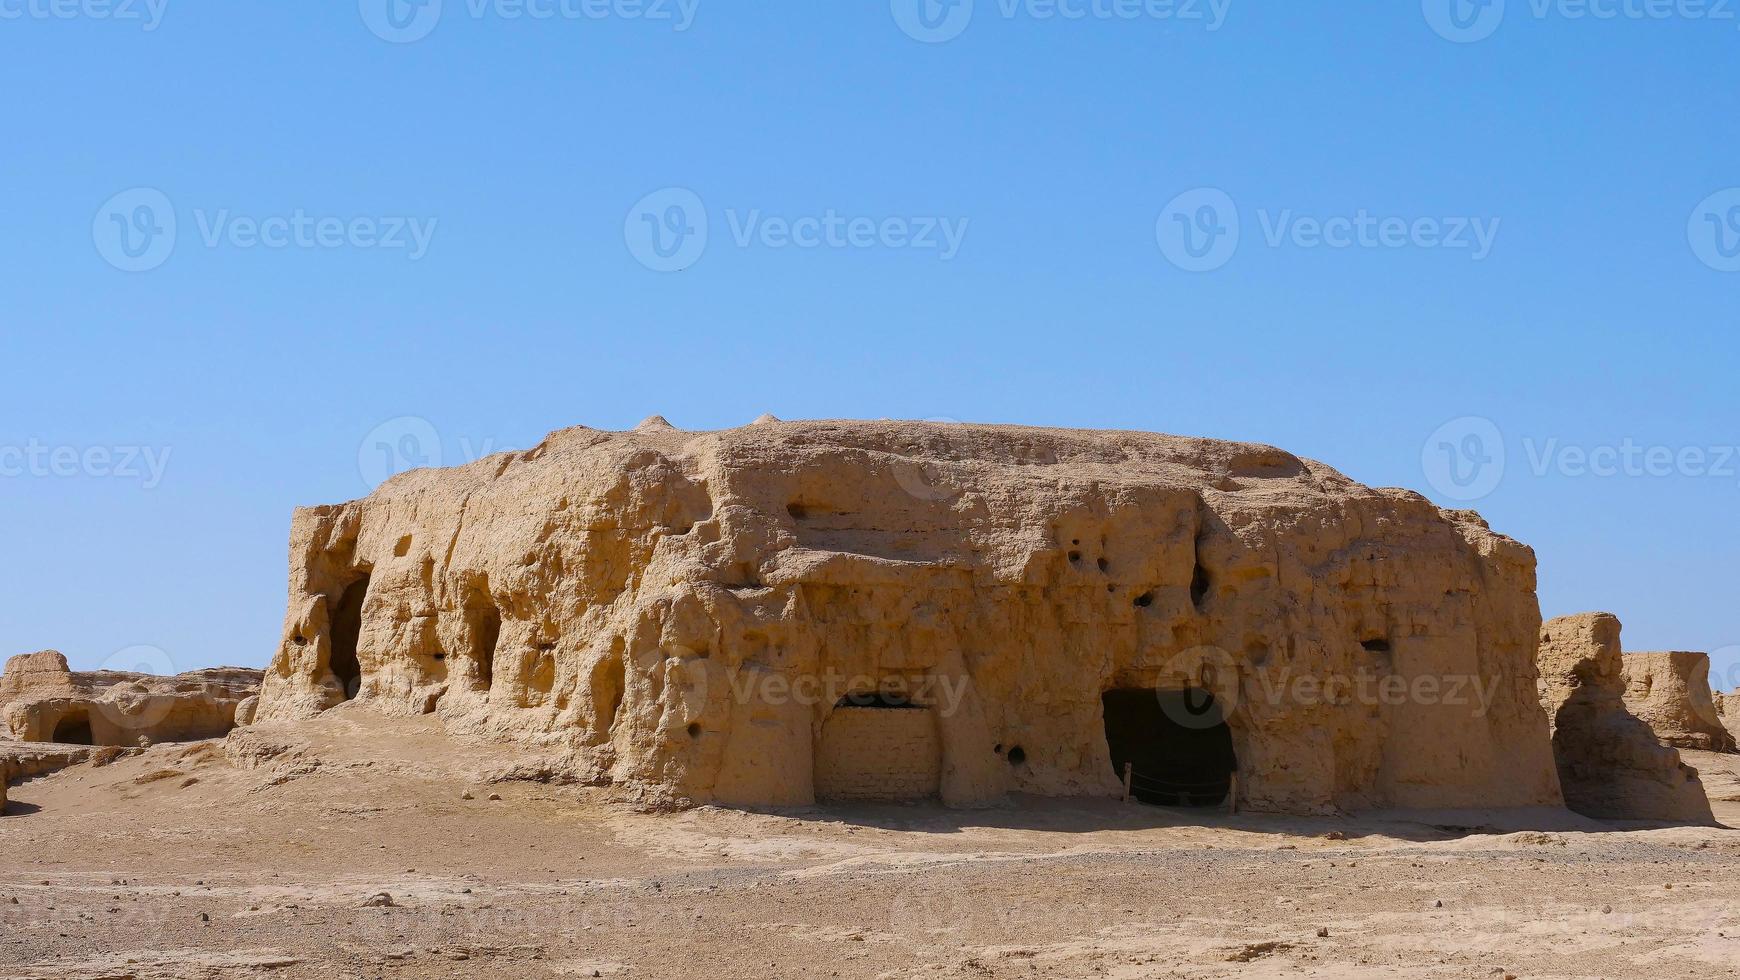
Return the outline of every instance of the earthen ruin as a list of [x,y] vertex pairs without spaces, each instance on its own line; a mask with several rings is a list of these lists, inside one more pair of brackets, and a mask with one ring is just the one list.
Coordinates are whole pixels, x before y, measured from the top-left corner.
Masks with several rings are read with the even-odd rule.
[[216,668],[166,677],[119,671],[73,672],[61,652],[46,651],[10,657],[0,675],[0,737],[21,741],[103,746],[135,746],[144,742],[187,741],[221,736],[234,728],[237,703],[258,690],[261,671],[239,668]]
[[1682,763],[1678,750],[1660,743],[1651,727],[1629,711],[1624,696],[1627,687],[1626,668],[1634,658],[1622,655],[1620,620],[1609,613],[1590,613],[1553,619],[1543,626],[1539,656],[1542,698],[1552,725],[1552,743],[1567,807],[1579,813],[1599,819],[1713,823],[1712,809],[1697,771]]
[[1312,812],[1393,807],[1559,806],[1562,800],[1533,660],[1540,628],[1533,552],[1464,511],[1443,511],[1413,491],[1365,488],[1328,467],[1270,447],[1139,433],[890,422],[759,423],[723,432],[681,432],[656,417],[629,433],[563,429],[533,448],[450,469],[406,472],[355,503],[299,509],[292,523],[287,621],[254,715],[260,725],[308,717],[353,699],[362,710],[438,717],[450,733],[527,745],[560,773],[650,804],[808,805],[818,800],[940,799],[951,805],[991,804],[1008,794],[1119,795],[1127,773],[1139,799]]
[[1709,682],[1710,660],[1707,654],[1691,652],[1628,653],[1625,657],[1625,671],[1629,679],[1624,698],[1632,712],[1647,722],[1664,744],[1676,747],[1730,753],[1736,751],[1735,738],[1722,723]]

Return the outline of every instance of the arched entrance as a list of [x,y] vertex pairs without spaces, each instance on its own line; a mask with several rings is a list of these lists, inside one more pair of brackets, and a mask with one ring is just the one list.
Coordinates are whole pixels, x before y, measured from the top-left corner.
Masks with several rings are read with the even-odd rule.
[[331,611],[331,644],[330,671],[340,690],[342,701],[355,698],[360,688],[361,671],[357,653],[362,621],[362,611],[370,579],[366,575],[346,588],[336,606]]
[[1231,730],[1213,694],[1197,687],[1181,690],[1117,689],[1102,695],[1106,736],[1114,770],[1121,781],[1127,765],[1131,768],[1133,796],[1141,802],[1159,805],[1205,807],[1225,804],[1237,766]]
[[94,745],[93,734],[88,713],[82,710],[78,710],[69,713],[58,720],[51,737],[51,742],[63,744]]

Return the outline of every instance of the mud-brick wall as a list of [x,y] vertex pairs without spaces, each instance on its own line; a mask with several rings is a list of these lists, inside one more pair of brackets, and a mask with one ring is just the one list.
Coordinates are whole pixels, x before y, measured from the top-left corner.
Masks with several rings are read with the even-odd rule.
[[891,801],[926,799],[938,796],[941,776],[942,746],[935,717],[931,709],[843,707],[835,709],[825,724],[816,757],[815,788],[819,801]]

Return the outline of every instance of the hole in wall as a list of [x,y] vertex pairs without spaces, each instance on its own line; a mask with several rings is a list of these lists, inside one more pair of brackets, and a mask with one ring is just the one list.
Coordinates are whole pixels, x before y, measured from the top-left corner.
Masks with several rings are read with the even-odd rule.
[[787,506],[787,511],[790,516],[797,520],[806,520],[809,516],[809,510],[807,506],[801,503],[793,502]]
[[1231,790],[1232,775],[1238,769],[1230,730],[1220,706],[1210,691],[1193,688],[1184,690],[1116,689],[1102,695],[1106,738],[1114,772],[1122,782],[1126,765],[1131,766],[1133,795],[1141,802],[1169,806],[1215,806],[1224,803]]
[[926,706],[913,703],[907,696],[898,692],[873,691],[848,694],[836,703],[835,708],[864,708],[894,710],[923,710]]
[[1103,573],[1109,572],[1109,562],[1106,558],[1102,557],[1097,560],[1097,568]]
[[82,711],[78,711],[65,716],[58,721],[51,736],[51,741],[60,744],[93,745],[93,736],[88,714]]
[[1368,652],[1375,653],[1390,653],[1392,650],[1392,646],[1389,640],[1382,638],[1370,639],[1361,642],[1362,648]]
[[1140,608],[1147,608],[1151,606],[1155,599],[1155,595],[1153,591],[1147,591],[1135,597],[1133,601],[1133,605]]
[[698,723],[692,723],[687,726],[687,733],[692,738],[699,738],[703,731],[702,726]]
[[1026,763],[1027,758],[1027,754],[1022,746],[1017,745],[1009,749],[1006,755],[1007,761],[1013,766],[1020,766]]
[[1190,590],[1192,602],[1198,612],[1204,611],[1211,586],[1211,579],[1208,570],[1198,561],[1194,568]]
[[626,685],[625,644],[619,636],[612,644],[611,652],[594,665],[590,678],[591,697],[596,713],[596,737],[607,737],[621,708]]
[[332,644],[329,669],[340,690],[341,700],[350,700],[356,697],[360,689],[361,671],[358,653],[363,610],[371,577],[365,574],[343,591],[336,607],[331,612]]
[[488,597],[480,594],[473,597],[467,616],[469,631],[467,657],[472,663],[477,687],[485,691],[492,689],[496,670],[496,659],[501,638],[502,620],[500,611]]
[[395,557],[403,557],[407,555],[411,547],[413,540],[412,535],[405,535],[398,540],[395,546],[394,553]]
[[1078,563],[1082,560],[1082,556],[1081,552],[1072,550],[1068,554],[1068,560],[1072,563]]

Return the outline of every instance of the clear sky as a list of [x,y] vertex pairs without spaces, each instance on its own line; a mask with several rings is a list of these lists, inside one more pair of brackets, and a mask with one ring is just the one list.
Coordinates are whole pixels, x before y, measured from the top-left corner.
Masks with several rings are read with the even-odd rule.
[[1740,603],[1734,602],[1740,434],[1740,93],[1723,70],[1740,56],[1740,5],[1594,0],[1600,18],[1569,2],[1166,0],[828,0],[481,0],[252,3],[182,0],[0,0],[0,181],[0,516],[0,654],[56,647],[87,668],[156,648],[173,668],[266,662],[282,624],[291,507],[354,498],[406,456],[454,463],[573,424],[622,429],[655,412],[692,429],[739,426],[758,416],[932,418],[1165,431],[1271,443],[1333,464],[1354,478],[1472,507],[1538,550],[1544,613],[1608,609],[1625,619],[1629,649],[1715,649],[1730,686],[1740,683]]

